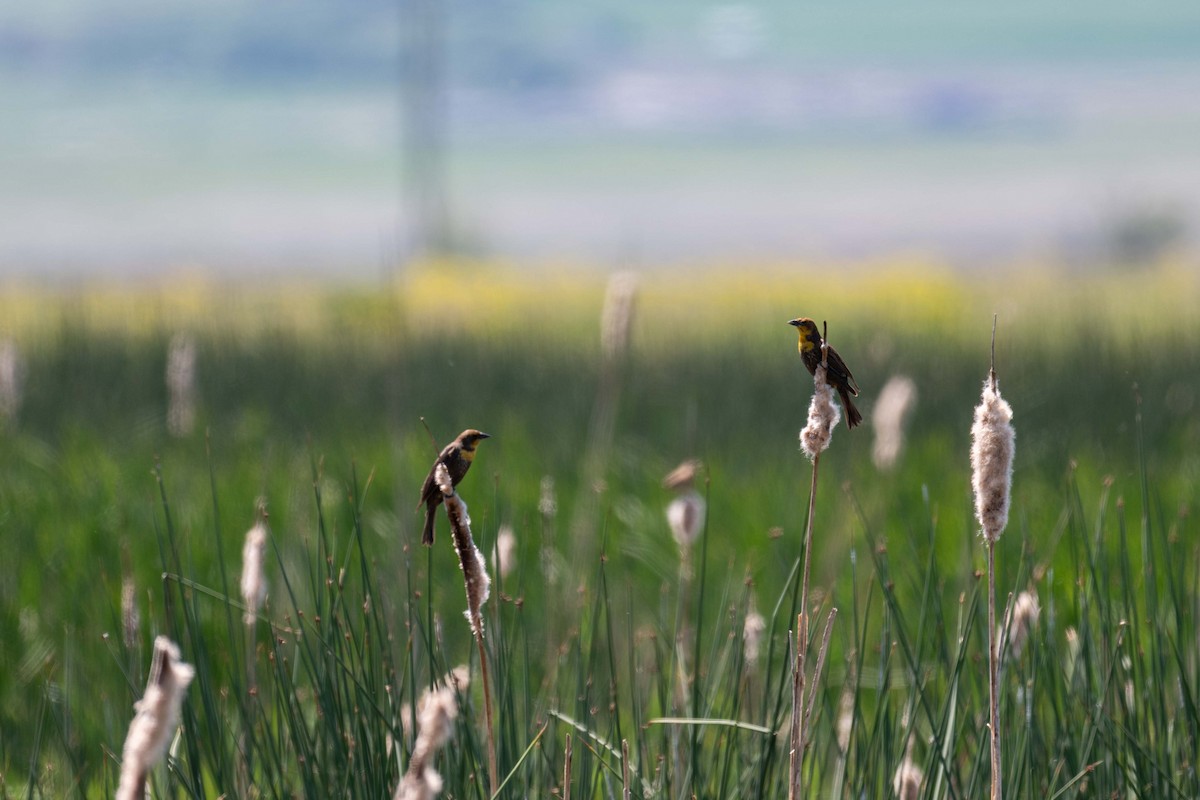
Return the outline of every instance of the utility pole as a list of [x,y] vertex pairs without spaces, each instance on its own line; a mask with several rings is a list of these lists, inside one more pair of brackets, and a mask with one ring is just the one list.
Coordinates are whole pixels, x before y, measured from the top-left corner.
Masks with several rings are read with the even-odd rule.
[[446,16],[445,0],[399,0],[401,9],[402,41],[402,153],[400,243],[403,260],[413,261],[444,251],[450,242],[446,193],[446,140],[447,118],[446,81]]

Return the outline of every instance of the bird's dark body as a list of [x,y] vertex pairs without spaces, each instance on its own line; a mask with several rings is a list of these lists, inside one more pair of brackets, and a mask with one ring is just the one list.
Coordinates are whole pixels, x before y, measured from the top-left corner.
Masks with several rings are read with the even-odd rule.
[[[826,348],[827,380],[838,392],[843,406],[846,412],[848,428],[853,428],[862,422],[862,416],[851,400],[851,395],[857,396],[859,391],[853,376],[843,359],[831,345]],[[807,318],[798,318],[789,322],[798,329],[800,336],[798,348],[804,365],[810,373],[815,375],[816,370],[822,363],[821,345],[823,340],[815,322]]]
[[431,546],[434,540],[434,524],[437,507],[443,503],[443,496],[435,478],[437,464],[444,464],[452,485],[457,486],[467,473],[474,459],[477,443],[490,436],[473,429],[467,429],[441,451],[422,486],[420,504],[425,505],[425,519],[421,543]]

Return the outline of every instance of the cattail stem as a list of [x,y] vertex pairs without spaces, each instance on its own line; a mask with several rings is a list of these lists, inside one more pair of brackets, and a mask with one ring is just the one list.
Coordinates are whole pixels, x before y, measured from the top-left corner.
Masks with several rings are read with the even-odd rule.
[[568,733],[565,738],[564,753],[564,770],[562,796],[564,800],[570,800],[571,777],[572,765],[572,736]]
[[789,800],[803,796],[801,785],[802,759],[806,736],[804,705],[806,660],[809,628],[808,603],[812,532],[819,464],[819,452],[813,459],[809,504],[803,548],[800,603],[795,641],[796,647],[793,680],[792,756],[790,769]]
[[1011,422],[1013,410],[1000,395],[995,367],[995,345],[996,319],[994,315],[988,379],[985,383],[980,404],[976,407],[971,449],[972,479],[976,505],[976,516],[980,523],[986,551],[988,582],[987,608],[988,613],[989,710],[992,785],[991,799],[999,800],[1002,795],[1002,776],[998,690],[999,670],[999,633],[996,626],[996,607],[995,545],[1006,525],[1011,497],[1011,482],[1015,435]]
[[497,758],[494,733],[493,713],[490,689],[490,682],[482,631],[476,638],[479,653],[481,678],[484,696],[485,718],[487,729],[489,781],[493,791],[500,785],[499,780]]
[[999,660],[997,628],[995,618],[995,600],[996,590],[994,549],[996,542],[988,540],[986,544],[988,581],[989,676],[989,689],[990,741],[992,773],[991,800],[1000,800],[1002,779],[1000,743],[998,685]]
[[629,750],[628,740],[623,738],[622,743],[622,796],[623,800],[632,800],[631,784],[630,779]]
[[[808,712],[805,701],[806,667],[810,623],[808,609],[809,580],[811,563],[811,547],[819,469],[819,457],[829,442],[829,432],[837,421],[836,411],[819,413],[821,406],[833,408],[831,403],[820,404],[817,400],[819,393],[830,391],[825,379],[828,362],[827,323],[821,345],[822,363],[815,376],[816,382],[813,404],[810,408],[808,428],[824,428],[824,434],[814,448],[801,436],[813,465],[803,548],[800,605],[797,619],[796,648],[793,677],[793,703],[791,733],[791,752],[789,776],[789,800],[804,796],[802,781],[803,755],[806,747]],[[823,652],[812,681],[815,687],[824,658]],[[830,630],[827,625],[826,642]]]

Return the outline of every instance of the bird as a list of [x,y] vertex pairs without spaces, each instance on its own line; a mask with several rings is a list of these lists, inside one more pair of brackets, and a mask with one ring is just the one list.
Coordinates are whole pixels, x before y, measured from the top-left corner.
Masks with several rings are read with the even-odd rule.
[[[853,428],[862,422],[862,416],[851,400],[851,395],[857,396],[860,392],[852,374],[841,357],[832,346],[827,346],[827,381],[838,391],[841,402],[846,412],[848,428]],[[811,319],[800,317],[787,322],[798,329],[799,336],[798,349],[805,367],[813,375],[822,362],[821,347],[823,340],[815,322]]]
[[478,442],[491,436],[476,429],[466,429],[440,452],[422,486],[420,502],[416,508],[425,505],[425,519],[422,537],[423,545],[432,545],[434,540],[434,524],[437,507],[443,502],[443,495],[436,479],[437,466],[441,464],[446,467],[452,486],[457,486],[468,471],[474,459]]

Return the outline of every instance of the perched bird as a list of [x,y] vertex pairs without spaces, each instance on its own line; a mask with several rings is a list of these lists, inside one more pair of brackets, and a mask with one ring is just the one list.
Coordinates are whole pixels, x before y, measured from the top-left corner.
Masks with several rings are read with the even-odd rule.
[[443,501],[443,494],[437,483],[435,476],[437,465],[444,463],[453,486],[457,486],[469,469],[474,458],[478,442],[491,436],[474,429],[469,429],[464,431],[452,442],[441,451],[424,482],[421,492],[421,499],[417,509],[422,503],[425,507],[425,520],[421,542],[426,545],[432,545],[434,538],[434,525],[436,510]]
[[[851,395],[857,396],[859,391],[852,374],[841,357],[833,347],[829,346],[827,350],[827,379],[830,385],[837,390],[847,415],[847,425],[851,429],[862,422],[862,416],[851,400]],[[805,366],[812,375],[823,361],[821,347],[823,340],[815,322],[811,319],[802,317],[790,320],[788,324],[797,327],[799,334],[798,350]]]

